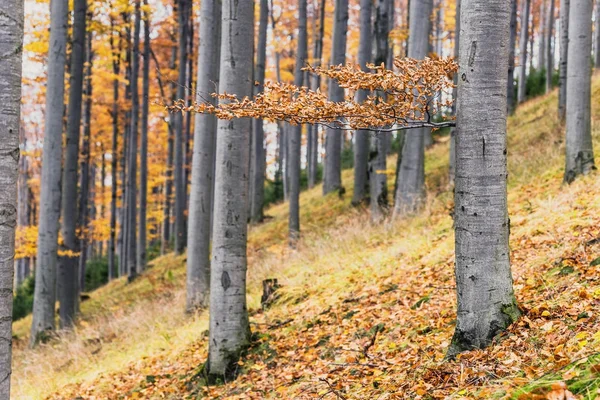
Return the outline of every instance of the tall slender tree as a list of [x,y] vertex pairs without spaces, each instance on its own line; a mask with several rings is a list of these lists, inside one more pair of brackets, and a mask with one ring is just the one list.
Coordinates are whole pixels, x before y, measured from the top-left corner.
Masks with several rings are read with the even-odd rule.
[[[210,309],[209,350],[207,367],[209,376],[220,378],[233,373],[240,355],[250,344],[250,331],[246,298],[247,244],[247,212],[248,174],[251,120],[247,119],[219,120],[217,137],[213,235],[213,247],[210,284]],[[252,1],[223,0],[221,37],[219,93],[234,93],[242,97],[252,95],[252,80],[254,15]]]
[[[406,130],[404,146],[401,151],[401,162],[397,178],[397,189],[395,195],[394,215],[401,216],[413,213],[421,206],[425,196],[424,179],[424,139],[430,130],[425,128]],[[429,45],[429,34],[431,30],[431,16],[433,5],[433,0],[411,0],[410,5],[409,45],[408,54],[409,58],[423,59],[427,56]]]
[[[323,191],[325,195],[336,190],[340,190],[342,186],[341,177],[341,156],[342,134],[339,129],[329,129],[326,130],[326,141],[325,145],[326,149]],[[347,30],[349,13],[348,10],[348,0],[336,0],[335,6],[334,25],[332,44],[331,64],[336,65],[345,64],[347,41]],[[328,91],[330,101],[344,101],[344,89],[339,86],[335,81],[330,80]]]
[[[47,67],[47,77],[43,155],[41,178],[40,205],[38,231],[38,245],[37,249],[33,315],[30,342],[31,346],[46,338],[48,333],[55,329],[56,275],[59,222],[61,199],[61,179],[62,139],[64,100],[64,81],[66,57],[68,0],[53,0],[50,5],[50,42]],[[15,7],[9,10],[16,12]]]
[[61,329],[68,328],[72,326],[76,311],[79,291],[78,262],[79,241],[77,237],[77,228],[78,224],[77,207],[72,207],[77,201],[77,191],[80,131],[82,111],[84,60],[85,53],[87,6],[87,0],[74,0],[73,27],[68,108],[67,121],[66,147],[62,181],[62,217],[61,232],[63,240],[62,248],[68,255],[60,257],[57,277],[60,322]]
[[144,0],[145,11],[144,22],[144,43],[143,56],[142,79],[142,99],[141,122],[140,159],[140,187],[139,185],[140,194],[139,228],[137,248],[137,266],[138,272],[144,271],[146,264],[147,228],[147,202],[148,180],[148,123],[149,101],[149,75],[150,53],[150,14],[147,9],[148,5],[148,0]]
[[[251,159],[252,167],[251,185],[252,189],[251,208],[250,213],[252,222],[257,223],[263,221],[264,187],[266,160],[266,154],[264,144],[264,133],[263,120],[257,119],[253,120],[252,139],[252,157]],[[268,19],[269,13],[268,0],[260,0],[259,25],[255,72],[255,81],[258,83],[255,88],[257,93],[262,91],[265,79],[267,37]]]
[[528,57],[527,51],[528,51],[529,30],[530,8],[531,0],[522,0],[522,6],[520,24],[521,24],[520,41],[519,52],[518,83],[518,103],[524,102],[526,98],[527,61]]
[[543,71],[546,66],[546,39],[547,33],[546,18],[547,10],[548,8],[546,4],[548,0],[541,0],[539,3],[539,17],[538,38],[537,42],[538,46],[537,61],[537,67],[538,71]]
[[594,42],[594,65],[596,70],[600,69],[600,0],[596,0],[595,15],[595,20],[594,35],[595,33]]
[[[210,255],[211,223],[213,208],[213,204],[216,132],[217,122],[215,116],[203,114],[196,114],[195,118],[190,201],[187,258],[187,286],[186,309],[191,311],[200,307],[208,307],[210,286]],[[221,0],[206,0],[201,3],[200,18],[200,38],[198,52],[197,85],[196,90],[199,100],[215,102],[214,98],[209,95],[215,91],[219,78],[219,64],[221,9]]]
[[[184,158],[183,115],[177,112],[174,116],[175,133],[174,150],[174,172],[175,194],[175,254],[182,254],[185,247],[185,212],[187,197],[186,184],[184,180]],[[188,9],[191,5],[191,0],[178,0],[179,47],[178,52],[179,57],[177,89],[177,99],[184,99],[186,95],[186,86],[187,80],[186,76],[187,62],[188,16]]]
[[14,255],[15,247],[15,227],[17,223],[17,182],[18,178],[20,115],[23,34],[24,2],[20,0],[2,0],[0,4],[3,16],[0,26],[0,55],[0,92],[0,137],[4,150],[0,156],[0,184],[2,188],[0,195],[1,222],[0,227],[0,313],[0,384],[0,398],[9,400],[10,394],[12,343],[12,318]]
[[[454,185],[456,166],[456,156],[455,147],[457,127],[452,127],[450,131],[449,170],[449,185],[452,186]],[[460,21],[461,7],[461,0],[456,0],[456,5],[454,49],[454,57],[457,61],[459,57],[460,33],[461,25]],[[454,74],[454,86],[452,95],[454,100],[452,108],[453,115],[456,115],[456,107],[457,91],[456,87],[458,83],[458,75]]]
[[458,305],[456,329],[448,353],[450,358],[459,352],[488,346],[494,337],[518,318],[520,313],[513,292],[509,256],[509,222],[507,206],[506,87],[510,32],[510,3],[505,0],[462,0],[457,117],[458,133],[456,140],[457,167],[455,193],[455,269]]
[[[290,181],[289,210],[289,234],[290,244],[294,245],[295,241],[299,238],[300,228],[300,181],[301,159],[302,129],[301,125],[290,126],[288,138],[289,144],[289,165],[290,169],[289,173]],[[304,73],[303,69],[306,63],[307,53],[307,0],[298,0],[298,23],[297,46],[294,74],[294,83],[297,87],[301,87],[303,83]]]
[[511,0],[511,16],[510,25],[509,60],[508,69],[507,92],[507,101],[508,113],[511,114],[514,112],[516,105],[516,101],[514,81],[515,61],[515,52],[517,33],[517,0]]
[[553,86],[552,81],[553,74],[554,70],[554,58],[552,42],[554,30],[554,19],[555,0],[549,0],[546,17],[545,25],[546,33],[544,53],[545,53],[545,58],[546,66],[545,64],[546,76],[546,92],[551,91]]
[[566,123],[566,164],[564,182],[571,183],[579,174],[586,174],[595,169],[593,148],[591,132],[591,64],[592,28],[591,16],[593,9],[592,0],[571,1],[569,13],[569,38],[567,76]]
[[568,57],[569,35],[569,30],[568,26],[569,22],[569,16],[570,0],[560,0],[560,49],[559,72],[559,83],[558,106],[558,112],[560,120],[564,122],[566,115],[567,73]]
[[[357,130],[354,135],[354,186],[352,203],[356,205],[360,204],[364,201],[367,194],[369,186],[368,167],[370,148],[369,141],[370,132],[367,130]],[[372,32],[373,28],[372,19],[372,0],[361,0],[360,5],[360,38],[358,54],[358,63],[364,71],[367,71],[367,64],[372,61],[372,46],[373,38]],[[364,102],[367,98],[369,92],[365,90],[359,90],[356,94],[356,102]]]

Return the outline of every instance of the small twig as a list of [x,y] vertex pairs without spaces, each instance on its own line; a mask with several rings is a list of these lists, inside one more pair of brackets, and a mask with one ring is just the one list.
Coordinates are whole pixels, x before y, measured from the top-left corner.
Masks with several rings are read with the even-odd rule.
[[332,365],[342,367],[357,366],[373,368],[383,368],[383,366],[375,364],[368,363],[350,362],[348,363],[332,363],[328,365]]
[[343,400],[347,400],[347,398],[337,391],[331,384],[328,380],[324,378],[320,378],[319,381],[324,382],[329,388],[331,393],[335,394],[339,399]]

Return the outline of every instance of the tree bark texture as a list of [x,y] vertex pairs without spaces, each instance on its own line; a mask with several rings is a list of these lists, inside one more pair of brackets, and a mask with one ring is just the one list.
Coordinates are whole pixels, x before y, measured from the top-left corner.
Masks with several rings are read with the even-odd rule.
[[527,77],[526,73],[527,69],[529,32],[529,22],[530,6],[531,0],[522,0],[521,21],[520,44],[519,49],[520,53],[519,57],[518,78],[518,103],[524,102],[526,98],[526,83]]
[[566,117],[567,79],[568,52],[569,42],[569,16],[570,0],[560,0],[560,49],[559,72],[559,83],[558,106],[558,112],[560,120],[564,121]]
[[[149,75],[150,53],[150,13],[145,10],[144,25],[144,45],[142,75],[142,99],[141,122],[140,159],[140,184],[139,188],[140,192],[139,228],[137,248],[137,269],[138,273],[142,272],[146,266],[147,230],[147,202],[148,180],[148,124],[149,102]],[[144,0],[144,5],[147,7],[148,0]]]

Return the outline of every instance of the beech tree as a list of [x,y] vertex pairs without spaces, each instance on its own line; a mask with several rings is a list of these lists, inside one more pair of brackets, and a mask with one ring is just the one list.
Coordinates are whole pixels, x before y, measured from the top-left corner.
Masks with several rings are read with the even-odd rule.
[[509,223],[507,201],[506,85],[510,34],[510,2],[503,0],[462,0],[458,95],[457,102],[457,124],[460,128],[456,137],[455,224],[455,269],[458,303],[456,328],[448,353],[450,358],[460,352],[489,345],[494,337],[515,321],[520,314],[513,291],[509,255]]
[[507,90],[507,101],[508,113],[511,114],[515,111],[516,104],[514,80],[515,60],[515,50],[517,34],[517,0],[511,0],[511,8],[510,31],[510,42],[508,71]]
[[564,122],[566,115],[566,105],[567,83],[567,72],[568,56],[569,34],[568,30],[569,20],[569,14],[570,0],[560,0],[560,49],[559,72],[559,83],[558,106],[558,112],[560,120]]
[[68,2],[64,0],[53,0],[50,5],[50,43],[47,67],[47,78],[43,156],[41,180],[39,222],[38,229],[38,244],[36,262],[35,285],[32,323],[30,341],[32,347],[40,340],[44,340],[49,332],[55,330],[56,272],[60,208],[61,204],[61,177],[62,139],[64,100],[64,80],[66,57]]
[[0,138],[4,150],[0,156],[0,185],[2,189],[0,196],[1,221],[0,228],[0,304],[0,398],[9,400],[10,394],[12,343],[13,276],[14,272],[15,237],[15,228],[17,224],[17,196],[18,166],[20,154],[19,143],[21,96],[22,55],[23,41],[24,3],[20,0],[3,0],[0,4],[2,11],[2,16],[0,24],[0,55],[0,92]]
[[531,0],[522,0],[521,21],[520,43],[519,48],[520,55],[519,58],[518,77],[519,81],[518,84],[518,103],[522,103],[526,98],[526,81],[527,77],[526,72],[528,58],[527,58],[529,31],[529,17]]
[[[217,123],[216,118],[211,115],[195,114],[194,141],[192,161],[188,238],[186,269],[187,285],[186,307],[188,311],[201,307],[208,307],[210,286],[210,256],[211,220],[213,213],[213,203],[216,131]],[[214,104],[214,100],[210,94],[214,92],[219,82],[219,50],[221,11],[221,5],[219,0],[206,0],[201,3],[200,17],[197,78],[196,92],[198,97]]]
[[[216,141],[216,168],[214,208],[212,260],[210,283],[210,312],[209,351],[206,373],[214,380],[231,374],[235,370],[240,354],[250,345],[250,328],[246,303],[248,176],[251,120],[247,118],[228,120],[219,120]],[[224,93],[235,93],[243,97],[250,97],[252,93],[252,79],[254,16],[253,1],[223,0],[221,36],[219,92]]]
[[[341,179],[341,155],[342,135],[340,130],[328,128],[326,131],[325,146],[325,162],[324,171],[323,194],[327,194],[336,190],[340,190],[342,186]],[[335,7],[334,26],[332,45],[331,65],[341,65],[345,63],[346,45],[348,18],[348,0],[336,0]],[[344,101],[344,89],[340,87],[336,82],[330,81],[328,89],[329,99],[332,101]]]
[[72,207],[77,201],[80,132],[81,126],[83,87],[83,80],[86,32],[87,0],[75,0],[74,4],[73,33],[70,72],[69,95],[66,133],[66,147],[62,181],[62,217],[61,232],[63,240],[62,250],[67,254],[60,258],[58,268],[58,297],[60,305],[60,325],[62,329],[71,327],[76,313],[79,291],[78,261],[79,241],[77,234],[78,220],[77,207]]
[[594,35],[595,33],[594,42],[594,65],[596,70],[600,69],[600,0],[596,0],[595,9],[595,18]]
[[546,76],[546,92],[552,91],[552,78],[554,70],[554,58],[552,42],[554,26],[554,16],[555,0],[549,0],[547,12],[545,18],[545,30],[546,28],[545,37],[545,46],[544,50],[545,58],[546,66],[545,64]]
[[591,16],[593,9],[592,0],[571,1],[569,12],[569,38],[567,72],[566,115],[566,163],[564,181],[570,184],[579,174],[586,174],[595,169],[593,148],[591,132],[591,65],[592,27]]
[[142,99],[141,122],[140,159],[140,199],[139,222],[139,227],[137,247],[137,269],[139,273],[144,270],[146,266],[147,228],[147,202],[148,180],[148,124],[149,102],[149,75],[150,53],[150,13],[147,7],[148,0],[144,0],[145,11],[144,24],[144,43],[143,56],[142,79]]

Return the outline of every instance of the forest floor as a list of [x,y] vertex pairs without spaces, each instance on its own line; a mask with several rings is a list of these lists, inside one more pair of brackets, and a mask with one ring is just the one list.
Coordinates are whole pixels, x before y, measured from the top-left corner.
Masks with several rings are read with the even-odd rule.
[[[542,398],[553,382],[564,381],[579,398],[594,399],[600,391],[600,264],[600,225],[600,176],[596,173],[563,187],[564,129],[557,120],[556,92],[523,104],[509,122],[509,207],[511,226],[512,269],[517,300],[525,315],[488,349],[461,354],[454,362],[443,361],[455,327],[455,302],[453,264],[452,194],[447,185],[448,137],[440,137],[427,153],[426,170],[428,197],[425,209],[415,218],[376,226],[370,224],[366,210],[350,207],[351,171],[344,171],[345,198],[321,197],[321,187],[301,193],[302,240],[295,251],[287,247],[287,204],[276,205],[268,210],[268,221],[249,230],[249,305],[254,342],[246,358],[239,362],[240,377],[217,387],[205,387],[197,374],[207,355],[207,313],[185,315],[185,257],[164,256],[154,261],[150,269],[130,285],[121,278],[90,294],[91,298],[82,303],[82,318],[75,331],[34,350],[27,349],[30,317],[15,323],[13,390],[14,399],[89,399],[274,398],[377,399]],[[261,281],[266,278],[277,278],[282,287],[274,304],[264,312],[260,308]],[[600,79],[595,79],[593,87],[593,125],[596,150],[600,149]]]

